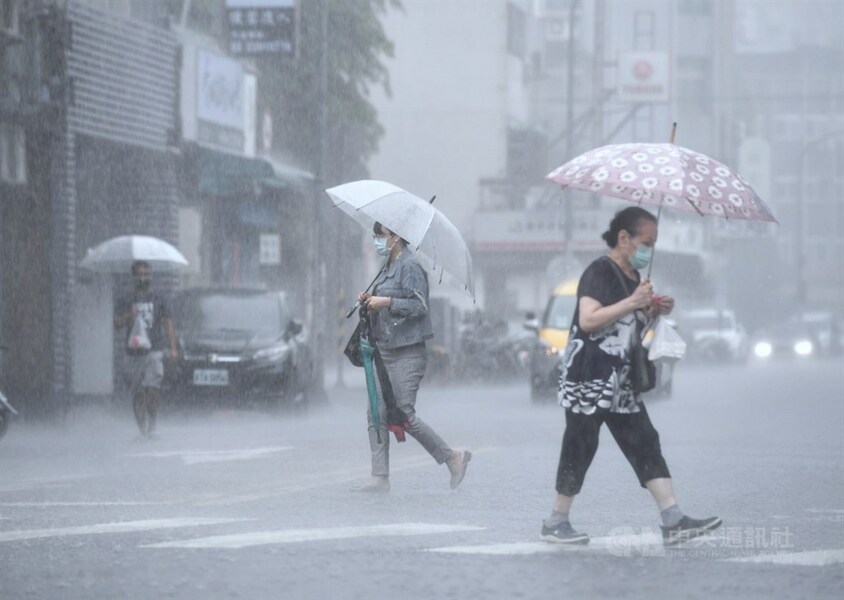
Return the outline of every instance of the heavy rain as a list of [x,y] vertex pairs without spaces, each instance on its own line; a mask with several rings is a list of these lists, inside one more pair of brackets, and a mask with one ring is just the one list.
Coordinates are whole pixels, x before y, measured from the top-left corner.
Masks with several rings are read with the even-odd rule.
[[844,5],[832,0],[0,0],[0,598],[535,598],[606,597],[839,598],[844,575]]

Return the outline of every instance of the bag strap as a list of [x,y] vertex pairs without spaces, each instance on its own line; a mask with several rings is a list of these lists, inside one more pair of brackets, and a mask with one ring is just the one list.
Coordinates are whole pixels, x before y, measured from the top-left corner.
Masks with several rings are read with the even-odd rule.
[[[617,277],[623,288],[628,294],[629,297],[632,293],[629,289],[626,279],[618,265],[610,257],[605,257],[607,261],[611,264],[613,271]],[[641,336],[636,336],[640,343],[641,343],[650,328],[654,323],[650,321],[642,329]]]
[[620,268],[610,257],[604,257],[610,264],[614,272],[617,277],[623,288],[628,294],[628,296],[632,294],[627,283],[625,278]]

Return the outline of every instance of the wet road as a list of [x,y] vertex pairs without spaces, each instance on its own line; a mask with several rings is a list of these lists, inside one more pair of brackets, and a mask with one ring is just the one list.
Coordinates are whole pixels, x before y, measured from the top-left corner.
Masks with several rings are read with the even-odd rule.
[[654,597],[837,597],[844,586],[844,371],[841,359],[717,368],[682,366],[677,372],[673,398],[648,405],[673,476],[681,508],[694,516],[720,515],[725,521],[717,535],[667,550],[657,541],[658,513],[607,432],[571,516],[575,526],[593,537],[590,546],[567,550],[537,541],[541,520],[549,511],[564,414],[554,405],[531,406],[526,383],[422,388],[417,410],[452,446],[471,448],[475,454],[462,487],[451,492],[446,467],[437,466],[415,441],[392,446],[392,493],[367,498],[349,493],[348,486],[369,474],[363,392],[357,377],[345,390],[329,389],[330,403],[301,418],[254,411],[208,411],[192,417],[172,411],[162,416],[158,442],[137,441],[129,409],[75,411],[65,427],[14,424],[0,446],[0,598],[471,598]]

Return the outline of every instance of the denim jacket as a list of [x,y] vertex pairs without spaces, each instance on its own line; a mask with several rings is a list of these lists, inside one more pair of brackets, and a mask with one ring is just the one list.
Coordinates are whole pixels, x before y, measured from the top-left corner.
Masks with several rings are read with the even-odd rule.
[[391,297],[390,306],[373,314],[372,324],[374,336],[378,347],[386,349],[394,349],[419,343],[433,337],[433,328],[428,310],[429,304],[429,294],[427,274],[417,260],[408,249],[404,249],[401,253],[376,280],[373,295]]

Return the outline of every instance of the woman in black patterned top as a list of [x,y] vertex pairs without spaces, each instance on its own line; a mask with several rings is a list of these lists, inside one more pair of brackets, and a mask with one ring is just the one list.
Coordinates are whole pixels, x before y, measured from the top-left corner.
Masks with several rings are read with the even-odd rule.
[[630,374],[630,351],[636,335],[653,316],[669,314],[675,305],[671,296],[654,297],[651,281],[641,279],[638,270],[649,265],[657,235],[657,222],[652,214],[640,207],[630,207],[617,213],[603,236],[610,249],[607,255],[593,261],[581,276],[577,293],[578,301],[563,359],[559,398],[566,411],[566,423],[556,481],[557,496],[551,516],[543,522],[541,540],[558,543],[588,543],[588,536],[573,530],[568,517],[573,497],[580,492],[585,476],[597,449],[600,429],[604,422],[633,468],[642,486],[651,493],[661,512],[664,542],[670,544],[701,535],[719,526],[721,518],[693,519],[681,513],[675,498],[670,474],[661,452],[658,434],[651,422],[639,393],[633,389]]

